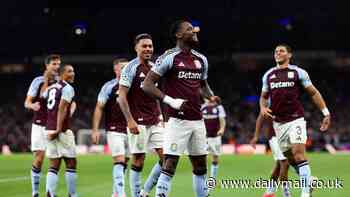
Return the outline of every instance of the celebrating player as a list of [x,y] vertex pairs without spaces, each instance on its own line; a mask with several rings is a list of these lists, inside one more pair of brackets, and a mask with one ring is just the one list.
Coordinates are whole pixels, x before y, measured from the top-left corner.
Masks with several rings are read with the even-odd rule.
[[[151,36],[148,34],[141,34],[135,37],[135,49],[137,53],[137,58],[134,59],[127,64],[122,71],[119,88],[119,94],[118,101],[121,109],[126,119],[129,132],[129,140],[130,150],[132,154],[132,166],[130,172],[130,181],[131,193],[133,197],[143,196],[147,196],[156,183],[160,174],[163,156],[163,148],[162,150],[163,137],[162,128],[158,126],[160,113],[159,103],[153,98],[149,96],[141,89],[143,86],[145,77],[151,69],[153,63],[150,61],[153,54],[153,45]],[[146,153],[147,149],[154,149],[158,154],[160,161],[153,168],[144,186],[142,193],[141,192],[141,172],[143,168]]]
[[121,69],[129,62],[125,59],[116,59],[113,63],[114,66],[115,78],[105,83],[99,92],[92,123],[92,143],[98,144],[100,136],[100,132],[98,130],[103,112],[105,116],[105,129],[107,133],[107,141],[112,154],[113,162],[114,163],[113,170],[113,196],[117,196],[121,197],[125,195],[124,182],[124,170],[127,164],[126,157],[128,156],[129,150],[128,139],[126,130],[127,126],[126,121],[117,101],[120,75]]
[[62,158],[65,162],[66,166],[65,178],[68,189],[68,197],[77,197],[76,186],[76,178],[77,180],[76,169],[77,162],[76,159],[76,149],[74,135],[70,127],[70,120],[75,110],[75,103],[73,100],[75,93],[73,87],[68,83],[73,83],[75,74],[74,71],[73,66],[69,65],[64,65],[60,70],[60,81],[50,86],[44,95],[47,100],[47,111],[48,109],[46,128],[49,140],[47,146],[46,154],[50,161],[50,167],[48,171],[46,183],[46,192],[48,197],[56,197],[56,190],[58,179],[58,173]]
[[[205,127],[201,112],[201,96],[214,100],[219,100],[219,97],[214,96],[206,81],[207,77],[208,63],[206,57],[193,49],[198,43],[197,35],[191,23],[186,20],[175,21],[171,29],[171,35],[176,41],[176,47],[167,51],[157,60],[156,64],[148,74],[145,80],[143,88],[145,92],[162,101],[170,106],[166,112],[169,119],[165,127],[164,146],[165,159],[162,167],[162,171],[157,183],[156,190],[156,197],[160,196],[164,197],[169,196],[172,178],[175,172],[179,157],[187,148],[193,168],[193,180],[195,192],[197,197],[204,197],[208,195],[208,190],[206,184],[207,165],[206,161],[207,151]],[[162,76],[163,80],[163,92],[156,87],[155,83],[159,81]]]
[[31,133],[31,149],[34,154],[34,159],[32,163],[31,175],[32,191],[32,197],[39,197],[39,186],[42,166],[45,154],[46,147],[47,141],[47,136],[45,130],[46,121],[47,117],[47,112],[46,103],[45,99],[40,96],[50,84],[54,82],[55,78],[58,74],[58,70],[61,63],[61,59],[59,55],[50,55],[45,58],[45,65],[46,69],[43,76],[36,77],[32,82],[29,88],[25,102],[25,108],[32,110],[34,114]]
[[[324,116],[321,124],[320,131],[326,131],[329,127],[331,122],[330,113],[322,96],[312,83],[307,72],[303,69],[297,66],[289,64],[292,56],[292,50],[288,45],[280,44],[275,49],[274,56],[277,66],[270,69],[264,74],[262,89],[260,100],[260,112],[264,118],[269,117],[273,119],[273,127],[281,149],[291,165],[297,166],[300,178],[303,185],[301,195],[303,197],[309,197],[311,192],[310,184],[311,176],[311,172],[309,164],[305,154],[305,144],[307,139],[306,122],[304,119],[304,111],[300,99],[301,90],[304,89],[310,96],[315,104],[322,112]],[[270,95],[271,101],[271,108],[268,107],[268,99]]]

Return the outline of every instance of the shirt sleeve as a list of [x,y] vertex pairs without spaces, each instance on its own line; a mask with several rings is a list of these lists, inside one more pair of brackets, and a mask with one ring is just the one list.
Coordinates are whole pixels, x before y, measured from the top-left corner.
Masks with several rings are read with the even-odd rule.
[[262,79],[262,92],[268,92],[269,91],[267,79],[267,73],[265,74],[264,75]]
[[35,97],[37,94],[39,90],[40,85],[42,82],[43,81],[38,78],[35,78],[32,82],[28,90],[27,95],[28,96]]
[[101,89],[98,95],[98,97],[97,101],[103,104],[105,104],[107,101],[109,97],[110,93],[112,89],[111,86],[110,86],[107,84],[105,84]]
[[218,106],[219,114],[220,119],[221,118],[225,118],[226,116],[225,110],[224,109],[222,105],[220,105]]
[[203,57],[203,61],[204,65],[203,64],[204,68],[203,69],[202,80],[206,80],[208,77],[208,66],[209,68],[208,62],[206,57]]
[[74,96],[75,93],[73,87],[69,85],[66,85],[62,90],[62,94],[61,99],[66,101],[70,103],[70,101],[71,103]]
[[299,79],[304,88],[308,87],[308,86],[312,85],[311,79],[310,78],[307,72],[303,69],[300,68],[298,69]]
[[125,66],[122,70],[120,79],[119,84],[127,87],[130,88],[132,84],[134,78],[136,74],[136,66],[131,65],[133,64],[129,64]]
[[166,72],[172,68],[173,59],[173,55],[163,55],[165,56],[160,56],[156,61],[155,67],[154,65],[151,70],[161,76],[163,76]]

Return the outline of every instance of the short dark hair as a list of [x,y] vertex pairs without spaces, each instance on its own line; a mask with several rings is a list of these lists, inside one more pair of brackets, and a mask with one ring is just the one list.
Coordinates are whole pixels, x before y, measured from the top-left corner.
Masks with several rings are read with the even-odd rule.
[[134,45],[138,44],[139,41],[143,39],[151,39],[152,41],[152,36],[150,34],[146,33],[141,33],[143,34],[139,34],[135,37],[134,41]]
[[65,64],[59,68],[59,75],[62,75],[64,72],[67,66],[68,67],[69,66],[74,67],[70,64]]
[[46,56],[44,61],[46,65],[47,64],[50,64],[52,60],[60,60],[61,58],[61,56],[57,54],[51,54],[47,56]]
[[113,60],[113,65],[120,64],[118,63],[124,62],[128,62],[128,59],[124,58],[117,58]]
[[281,43],[276,46],[276,47],[280,46],[285,47],[288,53],[292,53],[292,49],[290,45],[283,43]]
[[175,23],[174,21],[170,27],[170,33],[169,31],[170,36],[173,41],[176,41],[176,32],[177,34],[180,28],[182,23],[187,22],[189,22],[189,20],[183,19],[178,19],[180,20],[176,20]]

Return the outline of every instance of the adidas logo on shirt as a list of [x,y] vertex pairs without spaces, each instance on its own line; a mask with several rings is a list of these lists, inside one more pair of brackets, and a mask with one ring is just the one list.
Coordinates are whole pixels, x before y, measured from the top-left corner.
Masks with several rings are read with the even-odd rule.
[[144,78],[146,76],[142,71],[139,76],[140,78]]

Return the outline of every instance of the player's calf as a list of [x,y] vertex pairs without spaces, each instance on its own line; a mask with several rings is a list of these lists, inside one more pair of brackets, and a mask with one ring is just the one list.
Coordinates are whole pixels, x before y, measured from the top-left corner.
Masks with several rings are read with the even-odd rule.
[[215,178],[217,176],[219,165],[218,166],[219,162],[219,156],[217,155],[213,155],[213,159],[212,161],[211,168],[210,173],[211,171],[210,176]]
[[133,154],[132,163],[129,176],[129,180],[131,192],[131,196],[136,197],[137,197],[140,195],[141,189],[141,173],[143,168],[145,157],[145,153],[136,153],[138,154]]
[[281,160],[279,161],[280,165],[280,169],[279,178],[282,183],[283,197],[290,197],[291,195],[289,188],[288,179],[288,174],[289,164],[286,158],[285,160]]
[[156,196],[162,196],[166,197],[169,196],[170,191],[171,187],[171,182],[172,178],[175,173],[179,158],[179,156],[173,155],[165,155],[164,158],[164,160],[162,168],[161,173],[158,179],[156,189]]
[[208,189],[206,184],[207,166],[206,159],[206,155],[200,155],[198,156],[190,156],[191,164],[192,162],[193,172],[193,182],[196,194],[197,197],[204,197],[208,196]]
[[145,197],[149,196],[149,194],[154,186],[156,185],[161,172],[162,166],[162,160],[159,160],[153,167],[150,174],[149,175],[144,185],[144,189],[141,192],[141,197]]
[[74,197],[77,196],[76,185],[77,179],[77,175],[76,168],[77,162],[76,158],[64,158],[64,159],[66,166],[65,178],[68,190],[69,195],[70,197]]
[[113,186],[114,196],[116,193],[116,196],[122,196],[125,194],[124,171],[126,164],[123,162],[115,162],[113,168]]
[[311,178],[311,170],[308,162],[305,156],[305,145],[303,144],[293,144],[292,149],[293,156],[296,164],[297,165],[301,183],[303,183],[302,188],[302,195],[304,195],[308,196],[311,192],[310,188]]
[[270,180],[272,183],[273,184],[269,184],[265,191],[263,195],[263,197],[275,197],[275,195],[274,195],[277,189],[277,184],[280,172],[281,166],[279,161],[276,161],[272,171],[271,173]]
[[31,173],[32,192],[32,194],[33,196],[38,195],[39,191],[39,186],[41,174],[41,170],[45,154],[45,152],[43,151],[35,151],[34,154],[34,159],[32,164]]
[[58,174],[59,168],[50,167],[48,170],[46,182],[46,189],[47,197],[55,197],[58,179]]

